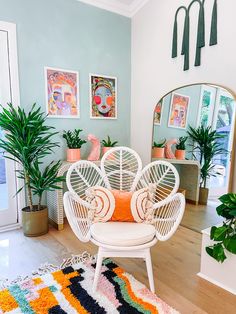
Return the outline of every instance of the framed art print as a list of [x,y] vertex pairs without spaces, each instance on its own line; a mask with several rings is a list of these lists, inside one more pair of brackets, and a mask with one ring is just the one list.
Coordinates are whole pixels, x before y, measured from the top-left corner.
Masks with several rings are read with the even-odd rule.
[[213,115],[215,107],[216,93],[216,88],[211,86],[203,85],[202,85],[201,89],[201,93],[199,105],[198,120],[198,121],[197,125],[201,125],[205,127],[210,126],[212,125]]
[[169,117],[168,126],[169,127],[184,129],[187,127],[187,120],[189,105],[190,101],[190,97],[188,96],[183,95],[175,93],[172,93],[172,97],[171,100]]
[[162,114],[163,100],[163,99],[156,105],[154,115],[154,124],[157,125],[161,125]]
[[45,67],[45,82],[46,104],[46,110],[48,117],[55,118],[80,118],[79,97],[79,76],[78,72],[69,70],[58,69],[49,67]]
[[94,74],[90,74],[89,78],[90,82],[90,119],[117,119],[117,78],[108,76]]

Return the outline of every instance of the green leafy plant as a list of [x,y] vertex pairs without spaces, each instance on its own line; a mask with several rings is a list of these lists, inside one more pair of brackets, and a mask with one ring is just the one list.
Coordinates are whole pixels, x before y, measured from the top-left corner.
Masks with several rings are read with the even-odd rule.
[[86,140],[82,140],[80,137],[80,133],[84,130],[78,129],[73,130],[75,131],[69,131],[71,130],[65,131],[63,133],[63,138],[66,140],[68,148],[71,149],[78,149],[82,147],[82,145],[86,143]]
[[[58,133],[53,131],[53,127],[45,125],[46,117],[40,108],[36,108],[36,104],[34,104],[28,114],[24,110],[19,107],[15,108],[10,102],[7,109],[1,106],[2,111],[0,113],[0,127],[5,133],[5,138],[0,140],[0,148],[2,148],[4,152],[4,157],[15,161],[20,165],[22,169],[17,171],[17,177],[24,180],[24,186],[17,191],[18,194],[24,187],[26,187],[28,199],[28,203],[30,211],[39,210],[41,206],[41,199],[44,191],[49,190],[60,189],[56,184],[57,182],[66,180],[63,176],[55,178],[61,162],[57,162],[54,166],[51,162],[42,173],[39,169],[39,165],[42,164],[42,159],[46,156],[52,153],[54,148],[59,146],[57,142],[52,141],[52,137]],[[38,206],[33,206],[33,195],[39,195]]]
[[162,142],[158,143],[154,141],[153,146],[155,148],[164,148],[166,143],[166,139],[165,138]]
[[102,143],[103,147],[115,147],[118,143],[118,141],[116,141],[112,142],[110,137],[108,134],[107,139],[108,140],[102,140]]
[[188,136],[184,136],[186,137],[181,137],[178,139],[178,143],[176,145],[176,149],[179,150],[186,150],[186,144],[185,144],[188,138]]
[[192,128],[194,127],[189,126],[188,135],[192,139],[193,143],[192,145],[193,149],[193,155],[195,159],[198,159],[201,167],[201,181],[200,186],[206,188],[207,184],[207,180],[212,176],[216,176],[218,174],[213,171],[215,166],[213,163],[213,159],[215,156],[223,153],[226,154],[227,152],[217,140],[224,137],[224,135],[217,134],[216,130],[212,130],[211,127],[207,127],[202,125],[197,128]]
[[219,216],[225,218],[223,225],[219,227],[213,226],[211,229],[210,238],[218,243],[216,243],[214,245],[206,247],[206,252],[212,257],[219,262],[223,263],[227,257],[225,253],[225,250],[231,253],[236,254],[236,194],[232,193],[228,193],[220,197],[221,204],[216,209]]

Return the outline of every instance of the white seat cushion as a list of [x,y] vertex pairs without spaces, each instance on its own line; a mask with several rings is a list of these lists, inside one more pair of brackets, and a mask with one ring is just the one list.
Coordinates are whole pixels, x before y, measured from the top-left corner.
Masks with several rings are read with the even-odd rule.
[[152,225],[142,223],[122,222],[107,222],[103,223],[99,222],[92,224],[91,229],[91,235],[93,239],[101,243],[114,246],[135,246],[144,244],[151,241],[155,237],[156,231],[154,226]]

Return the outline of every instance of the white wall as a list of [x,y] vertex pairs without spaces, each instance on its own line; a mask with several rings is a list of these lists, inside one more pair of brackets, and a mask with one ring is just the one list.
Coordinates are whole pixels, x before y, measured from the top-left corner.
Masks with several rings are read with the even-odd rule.
[[[183,72],[183,59],[180,55],[177,59],[171,59],[172,35],[175,11],[181,5],[188,5],[191,0],[151,0],[132,18],[132,96],[131,119],[131,145],[141,156],[145,164],[151,160],[151,150],[153,119],[153,111],[158,100],[168,92],[181,86],[194,83],[212,83],[224,86],[236,92],[236,29],[235,25],[236,13],[236,0],[218,0],[218,45],[211,47],[207,46],[202,49],[202,65],[199,67],[194,67],[195,45],[198,5],[195,4],[191,13],[191,31],[190,58],[191,66],[189,71]],[[210,31],[211,13],[214,0],[206,0],[205,6],[206,28],[206,42],[208,45]],[[179,38],[182,37],[180,32]],[[180,18],[178,24],[180,26]]]

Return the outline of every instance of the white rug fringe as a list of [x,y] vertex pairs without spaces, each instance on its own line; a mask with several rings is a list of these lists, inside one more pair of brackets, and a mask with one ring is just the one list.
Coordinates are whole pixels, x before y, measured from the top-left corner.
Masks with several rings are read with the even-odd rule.
[[75,266],[80,263],[86,262],[87,261],[96,262],[96,256],[92,256],[86,251],[81,254],[77,255],[73,255],[70,257],[65,259],[64,258],[62,263],[58,266],[48,263],[42,264],[37,270],[33,271],[32,271],[31,275],[23,276],[19,276],[15,279],[14,280],[10,280],[5,278],[0,278],[0,290],[4,289],[10,286],[11,285],[18,284],[23,281],[31,279],[37,276],[42,276],[49,273],[71,266]]

